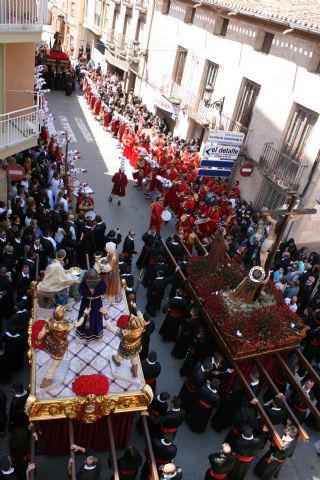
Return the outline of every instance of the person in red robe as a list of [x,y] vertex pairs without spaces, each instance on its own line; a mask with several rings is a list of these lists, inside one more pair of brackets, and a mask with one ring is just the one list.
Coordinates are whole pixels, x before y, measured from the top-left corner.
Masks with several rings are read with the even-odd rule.
[[123,149],[123,156],[127,158],[128,159],[130,159],[132,155],[132,150],[134,143],[134,136],[130,130],[131,129],[127,128],[124,133],[122,137]]
[[110,120],[110,116],[107,106],[106,106],[104,110],[103,119],[103,126],[105,130],[107,130],[109,125]]
[[163,221],[162,216],[162,214],[164,210],[163,203],[163,199],[158,197],[155,201],[151,203],[151,216],[149,228],[150,230],[153,225],[156,229],[157,233],[159,233],[160,235],[161,225]]
[[120,168],[118,172],[114,174],[112,178],[113,186],[111,193],[109,197],[109,202],[112,202],[112,197],[113,195],[118,196],[118,205],[122,204],[120,198],[124,197],[126,193],[126,189],[128,182],[128,180],[126,174],[124,173],[124,169]]
[[101,99],[100,97],[96,99],[94,106],[94,114],[97,118],[98,117],[100,113],[101,103]]

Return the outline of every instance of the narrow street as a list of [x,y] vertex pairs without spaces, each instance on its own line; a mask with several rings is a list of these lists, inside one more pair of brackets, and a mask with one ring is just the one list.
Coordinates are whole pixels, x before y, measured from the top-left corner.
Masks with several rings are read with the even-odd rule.
[[[120,167],[119,155],[123,152],[117,146],[117,141],[111,137],[93,117],[81,92],[77,90],[72,97],[67,97],[61,92],[51,92],[48,96],[49,104],[55,118],[54,123],[56,130],[67,129],[73,140],[69,148],[80,150],[81,159],[76,166],[88,169],[88,173],[79,175],[80,180],[89,184],[95,192],[95,212],[102,215],[108,230],[118,226],[123,236],[133,227],[136,232],[136,248],[139,252],[142,246],[141,237],[148,227],[150,218],[150,202],[146,200],[142,192],[135,191],[129,165],[126,170],[129,180],[127,195],[119,207],[115,201],[110,205],[108,198],[111,188],[111,177]],[[214,432],[209,425],[205,433],[200,435],[193,434],[184,424],[178,432],[175,442],[179,448],[175,463],[183,468],[184,480],[202,480],[208,467],[208,455],[218,449],[226,434],[225,430],[221,435]],[[171,356],[172,343],[162,343],[157,331],[160,327],[164,315],[160,313],[156,319],[156,330],[151,339],[151,348],[158,353],[158,358],[162,366],[162,372],[158,381],[158,392],[165,390],[172,395],[178,394],[184,379],[179,376],[180,361]],[[300,443],[292,460],[285,463],[280,478],[294,480],[314,480],[320,476],[320,464],[312,443],[318,439],[315,434],[308,444]],[[39,471],[38,478],[49,480],[65,479],[67,461],[66,457],[47,458],[39,456],[38,461]],[[103,462],[102,480],[109,479],[111,472],[107,465],[107,454],[99,454]],[[139,286],[137,306],[143,311],[146,303],[144,287]],[[143,454],[143,441],[134,429],[131,442]],[[164,239],[174,231],[174,219],[163,229],[162,234]],[[253,472],[245,478],[254,478]],[[137,272],[134,268],[133,273],[137,279]]]

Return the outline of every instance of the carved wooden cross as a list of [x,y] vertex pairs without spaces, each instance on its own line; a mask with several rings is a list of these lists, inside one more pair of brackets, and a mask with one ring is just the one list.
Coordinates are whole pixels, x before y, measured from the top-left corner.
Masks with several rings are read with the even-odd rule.
[[271,215],[276,217],[281,216],[285,217],[281,223],[278,227],[278,229],[275,242],[269,255],[266,261],[265,269],[267,275],[273,264],[275,256],[277,252],[283,237],[291,216],[313,214],[317,213],[317,209],[305,208],[304,209],[294,208],[297,198],[297,196],[293,193],[287,209],[280,209],[272,211],[265,211],[262,213]]

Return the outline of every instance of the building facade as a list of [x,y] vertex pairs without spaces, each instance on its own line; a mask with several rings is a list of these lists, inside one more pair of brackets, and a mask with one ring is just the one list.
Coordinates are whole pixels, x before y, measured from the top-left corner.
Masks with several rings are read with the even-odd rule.
[[60,37],[63,48],[68,54],[72,60],[79,57],[79,51],[83,50],[84,52],[86,45],[84,32],[85,30],[83,25],[84,21],[84,8],[85,4],[84,0],[59,0],[51,4],[49,15],[49,26],[44,37],[45,41],[52,41],[53,34],[58,31],[60,33]]
[[0,3],[0,160],[13,154],[36,145],[39,133],[40,103],[34,93],[35,44],[41,39],[43,25],[47,23],[47,17],[48,13],[47,0],[5,0]]
[[[160,0],[155,7],[148,52],[147,72],[142,79],[143,98],[149,107],[166,119],[174,133],[184,138],[200,137],[205,143],[209,128],[242,131],[245,135],[242,161],[250,159],[254,167],[253,176],[244,178],[239,175],[239,168],[234,175],[240,182],[243,197],[253,203],[256,208],[266,207],[275,208],[282,204],[289,191],[297,191],[301,197],[300,203],[312,207],[320,200],[320,119],[320,97],[317,93],[320,88],[320,40],[319,13],[314,1],[314,16],[293,18],[286,15],[257,10],[257,6],[269,2],[249,1],[239,1],[232,4],[223,1],[191,3],[173,0]],[[301,241],[310,243],[310,233],[301,231],[300,221],[296,221],[291,231],[299,235]],[[310,222],[318,224],[320,233],[320,215],[315,215]],[[296,3],[290,0],[287,5]]]

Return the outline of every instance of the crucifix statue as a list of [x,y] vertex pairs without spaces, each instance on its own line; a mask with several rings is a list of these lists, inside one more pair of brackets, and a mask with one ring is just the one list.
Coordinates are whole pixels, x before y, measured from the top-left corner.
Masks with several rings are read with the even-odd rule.
[[[231,301],[242,302],[246,304],[252,304],[259,294],[264,284],[268,281],[270,269],[272,266],[281,241],[284,235],[287,226],[291,217],[297,215],[315,214],[318,210],[314,209],[298,209],[294,208],[297,198],[293,193],[287,208],[271,211],[266,210],[262,211],[262,216],[263,214],[271,225],[269,233],[261,246],[260,259],[261,267],[253,267],[250,271],[248,276],[243,279],[230,296]],[[280,216],[284,217],[281,222],[277,222],[272,216],[276,217]]]
[[[264,211],[262,212],[271,224],[271,228],[267,237],[264,241],[261,247],[260,259],[261,265],[264,269],[267,276],[273,264],[274,259],[284,235],[285,231],[292,216],[313,214],[317,213],[317,209],[305,208],[294,208],[297,198],[296,194],[292,194],[287,209],[280,209],[272,211]],[[277,217],[281,216],[284,217],[280,224],[271,216]]]

